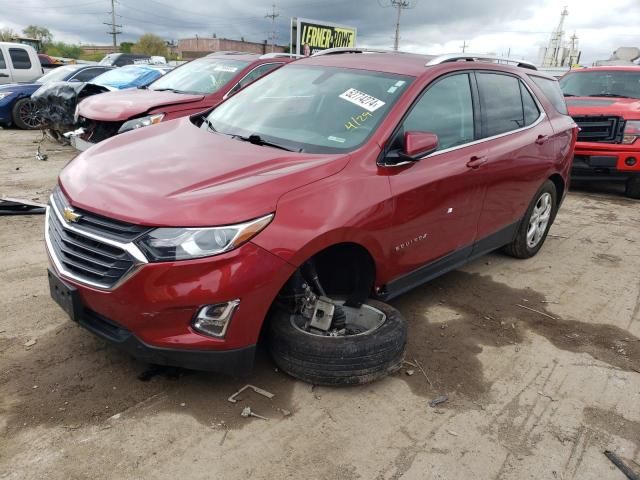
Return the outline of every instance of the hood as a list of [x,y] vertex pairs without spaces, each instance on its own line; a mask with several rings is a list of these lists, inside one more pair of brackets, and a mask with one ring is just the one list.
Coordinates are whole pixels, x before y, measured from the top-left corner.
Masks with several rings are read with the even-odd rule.
[[626,119],[640,119],[640,99],[605,97],[567,97],[566,102],[571,116],[581,116],[585,115],[594,116],[620,116]]
[[4,92],[8,91],[15,92],[19,92],[32,93],[42,86],[42,84],[36,83],[13,83],[9,84],[5,84],[0,86],[0,92]]
[[73,206],[130,223],[154,226],[215,226],[242,222],[275,211],[278,199],[289,191],[337,173],[348,164],[349,155],[331,155],[294,153],[266,146],[259,146],[201,129],[192,124],[188,118],[182,118],[118,135],[99,143],[77,156],[60,174],[59,183]]
[[129,90],[115,91],[89,98],[80,103],[79,115],[93,120],[114,121],[123,121],[143,114],[152,109],[163,106],[201,101],[205,96],[194,94],[182,94],[166,91],[156,91],[145,89],[133,89]]

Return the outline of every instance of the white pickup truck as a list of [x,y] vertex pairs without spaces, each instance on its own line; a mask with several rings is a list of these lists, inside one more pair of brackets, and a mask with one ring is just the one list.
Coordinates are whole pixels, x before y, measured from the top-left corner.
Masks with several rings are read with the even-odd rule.
[[43,75],[44,71],[34,48],[26,44],[6,42],[0,42],[0,84],[4,84],[22,82],[31,82]]

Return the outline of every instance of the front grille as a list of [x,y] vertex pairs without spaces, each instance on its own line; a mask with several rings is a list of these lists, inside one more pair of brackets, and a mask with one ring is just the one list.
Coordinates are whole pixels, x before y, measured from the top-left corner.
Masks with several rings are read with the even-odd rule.
[[[121,242],[130,242],[150,230],[149,227],[142,226],[123,222],[78,209],[74,207],[73,211],[81,215],[78,221],[74,223],[74,226],[93,234],[106,237]],[[63,212],[65,208],[71,207],[67,200],[59,189],[56,189],[53,194],[53,198],[57,206],[59,212]]]
[[126,249],[111,243],[91,236],[91,234],[107,239],[112,238],[120,243],[126,243],[146,232],[149,228],[123,223],[76,209],[72,210],[82,216],[73,225],[73,229],[67,226],[65,221],[60,218],[68,203],[60,191],[56,190],[53,195],[47,218],[48,227],[47,234],[48,246],[57,266],[66,274],[84,283],[102,288],[111,288],[130,271],[138,262]]
[[80,126],[84,128],[85,133],[80,136],[84,140],[93,143],[97,143],[116,135],[118,131],[124,122],[118,121],[114,122],[93,120],[80,116],[79,121]]
[[581,130],[578,134],[578,141],[589,142],[616,143],[621,143],[624,132],[625,122],[621,117],[613,116],[574,116],[574,120]]

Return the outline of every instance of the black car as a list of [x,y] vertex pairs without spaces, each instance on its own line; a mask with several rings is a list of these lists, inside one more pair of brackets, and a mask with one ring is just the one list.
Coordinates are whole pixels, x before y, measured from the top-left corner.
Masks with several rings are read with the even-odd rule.
[[147,55],[140,54],[118,53],[107,54],[100,62],[100,65],[109,65],[119,67],[132,64],[139,63],[148,63],[151,57]]

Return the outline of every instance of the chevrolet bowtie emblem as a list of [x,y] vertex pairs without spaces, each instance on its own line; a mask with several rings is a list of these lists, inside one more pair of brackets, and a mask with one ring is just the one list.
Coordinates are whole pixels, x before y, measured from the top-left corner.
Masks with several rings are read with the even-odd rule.
[[73,209],[69,207],[65,207],[63,212],[63,216],[65,220],[69,223],[74,223],[78,221],[81,217],[81,215],[76,213]]

